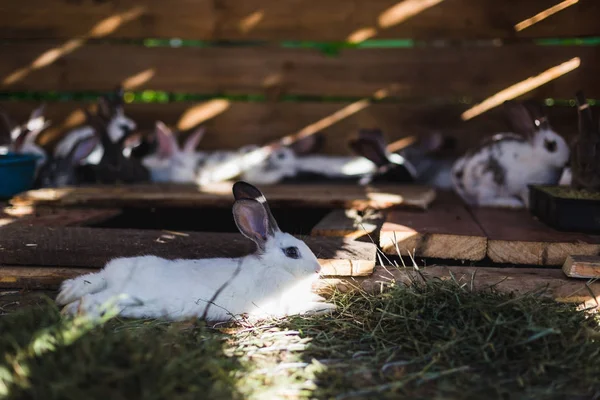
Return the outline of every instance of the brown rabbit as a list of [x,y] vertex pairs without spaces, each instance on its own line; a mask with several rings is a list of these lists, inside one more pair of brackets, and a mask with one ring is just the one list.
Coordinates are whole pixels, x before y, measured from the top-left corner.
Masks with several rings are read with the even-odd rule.
[[577,189],[600,190],[600,132],[590,107],[586,100],[582,91],[576,92],[576,100],[578,108],[579,123],[578,134],[573,143],[571,157],[572,181],[572,186]]

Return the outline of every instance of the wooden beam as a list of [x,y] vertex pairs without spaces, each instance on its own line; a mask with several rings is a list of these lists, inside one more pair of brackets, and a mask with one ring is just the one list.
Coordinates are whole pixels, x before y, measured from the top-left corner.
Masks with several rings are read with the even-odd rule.
[[[87,268],[101,268],[112,258],[151,255],[171,259],[184,258],[188,259],[226,257],[230,258],[245,256],[255,251],[255,245],[238,233],[196,232],[176,232],[151,230],[110,229],[75,227],[70,228],[54,227],[25,227],[8,225],[0,228],[0,264],[17,266],[22,265]],[[304,237],[303,240],[316,255],[326,274],[356,276],[370,274],[375,266],[376,248],[374,244],[358,242],[342,238]]]
[[471,211],[488,238],[487,254],[491,260],[497,263],[517,264],[548,266],[562,266],[569,255],[573,254],[582,255],[600,255],[600,236],[557,231],[536,219],[527,210],[518,210],[483,208],[476,208]]
[[388,213],[386,220],[381,229],[379,243],[383,253],[394,255],[398,255],[397,246],[404,257],[409,252],[418,257],[422,257],[463,260],[482,260],[486,254],[487,237],[466,209],[452,193],[439,193],[437,199],[426,212],[421,212],[405,210],[393,210]]
[[[488,290],[492,288],[501,292],[521,295],[534,292],[561,302],[581,303],[583,306],[597,308],[600,303],[600,282],[588,283],[565,277],[560,269],[464,267],[453,267],[440,266],[420,268],[422,273],[427,279],[454,279],[467,290]],[[362,289],[368,293],[379,293],[393,283],[408,284],[421,281],[419,275],[411,268],[385,268],[378,265],[371,276],[360,278],[341,278],[321,279],[315,286],[315,290],[321,293],[330,293],[335,289],[346,292]]]
[[382,213],[374,211],[367,212],[363,215],[356,210],[349,209],[347,210],[334,210],[328,214],[314,226],[311,232],[311,236],[339,237],[343,237],[357,240],[378,242],[378,232],[383,222],[384,217]]
[[[14,205],[43,205],[57,207],[74,206],[101,207],[133,207],[142,208],[165,207],[231,207],[233,202],[232,183],[226,183],[207,185],[200,188],[195,185],[160,184],[148,185],[105,185],[55,189],[42,189],[25,192],[12,198],[10,202]],[[286,184],[284,185],[264,185],[260,187],[272,207],[327,207],[331,208],[342,207],[357,209],[364,209],[368,208],[383,209],[391,207],[402,206],[426,209],[435,197],[435,189],[414,185],[377,185],[364,187],[356,184],[340,185],[314,184]]]
[[593,256],[571,255],[567,257],[562,269],[566,276],[574,278],[580,278],[595,279],[600,278],[600,256]]
[[95,209],[93,208],[72,208],[66,209],[43,207],[16,206],[18,207],[7,207],[0,211],[1,226],[9,224],[13,225],[30,226],[60,226],[64,227],[71,226],[86,226],[106,221],[121,214],[123,210],[112,208]]
[[98,269],[84,268],[39,267],[7,266],[3,265],[0,269],[0,289],[28,289],[32,290],[47,289],[58,289],[63,281],[87,273],[96,271]]
[[44,91],[51,90],[74,91],[109,91],[121,82],[133,90],[155,90],[190,93],[246,93],[274,96],[287,94],[345,96],[369,96],[383,88],[394,87],[394,95],[412,98],[456,98],[469,97],[482,100],[508,87],[576,57],[582,60],[577,69],[527,94],[527,97],[541,98],[572,96],[573,87],[584,87],[591,97],[600,92],[600,79],[595,78],[596,67],[600,62],[600,56],[595,46],[539,46],[531,44],[522,44],[500,47],[468,47],[457,51],[455,47],[395,49],[347,49],[337,57],[327,57],[317,52],[298,49],[266,47],[256,48],[189,48],[149,47],[126,45],[85,45],[42,68],[32,70],[18,80],[7,82],[6,78],[28,66],[42,55],[61,46],[62,42],[26,43],[0,45],[0,58],[6,61],[0,65],[0,83],[4,81],[2,90],[21,91]]
[[[18,2],[4,1],[0,6],[0,34],[6,38],[66,38],[107,35],[124,38],[148,38],[286,40],[317,40],[340,41],[361,29],[376,38],[410,38],[421,39],[460,38],[553,37],[598,35],[597,17],[600,13],[597,1],[582,1],[520,32],[516,32],[514,25],[555,5],[558,1],[537,0],[511,1],[509,5],[495,0],[449,0],[436,2],[399,2],[395,0],[378,0],[350,2],[344,0],[304,1],[251,0],[247,1],[222,0],[217,3],[209,0],[148,0],[142,3],[132,0],[121,0],[117,2],[94,2],[79,0],[52,3],[42,0],[28,0],[26,9]],[[420,3],[431,5],[419,8]]]

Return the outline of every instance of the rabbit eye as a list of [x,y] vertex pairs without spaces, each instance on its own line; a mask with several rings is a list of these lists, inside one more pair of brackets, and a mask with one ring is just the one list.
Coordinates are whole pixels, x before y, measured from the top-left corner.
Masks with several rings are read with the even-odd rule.
[[300,258],[300,253],[297,247],[288,247],[283,249],[285,255],[289,258],[296,259]]
[[557,144],[556,141],[552,140],[549,140],[545,139],[544,142],[544,147],[550,152],[555,152],[557,148]]

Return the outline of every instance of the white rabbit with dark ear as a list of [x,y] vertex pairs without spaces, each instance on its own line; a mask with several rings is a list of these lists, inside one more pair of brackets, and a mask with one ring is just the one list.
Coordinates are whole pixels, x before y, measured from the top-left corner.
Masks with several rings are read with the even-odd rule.
[[[125,115],[123,105],[123,91],[119,87],[115,93],[115,99],[111,100],[102,95],[98,100],[97,108],[97,114],[107,121],[107,132],[112,142],[115,143],[121,139],[124,135],[136,129],[137,125],[134,121]],[[60,158],[64,158],[78,141],[95,135],[95,129],[91,126],[87,124],[70,131],[58,142],[54,150],[54,156]],[[84,161],[85,164],[98,164],[102,158],[103,154],[103,148],[100,143],[96,148]]]
[[[33,154],[38,156],[36,163],[36,175],[43,164],[45,164],[48,158],[45,150],[36,143],[37,138],[42,131],[49,127],[50,122],[44,118],[45,107],[44,103],[37,108],[32,111],[28,120],[22,125],[11,127],[11,144],[9,148],[11,151],[22,154]],[[10,121],[7,115],[3,115],[4,120],[10,127]]]
[[552,129],[546,117],[538,107],[511,102],[503,104],[516,133],[501,133],[483,141],[480,147],[472,150],[455,162],[452,169],[453,188],[470,205],[520,208],[529,205],[528,184],[557,184],[564,168],[569,159],[569,148],[565,140]]
[[330,312],[336,308],[333,304],[325,303],[311,292],[312,284],[318,278],[321,267],[316,257],[305,243],[289,234],[280,231],[261,192],[253,186],[245,182],[238,182],[232,187],[236,200],[233,206],[233,217],[238,228],[242,234],[256,243],[257,249],[255,253],[239,258],[187,259],[169,260],[153,256],[147,256],[112,259],[100,272],[87,274],[63,282],[56,300],[59,305],[65,305],[64,313],[73,314],[80,312],[94,317],[102,314],[102,304],[113,304],[120,316],[138,318],[163,318],[169,320],[205,317],[208,321],[225,321],[241,314],[247,314],[252,320],[311,312]]
[[172,130],[166,126],[163,122],[157,120],[155,132],[158,144],[156,152],[142,159],[142,164],[149,169],[151,176],[151,180],[155,182],[165,182],[190,183],[195,181],[197,172],[199,159],[204,155],[196,151],[196,147],[204,135],[205,131],[204,127],[199,127],[189,135],[182,148],[180,147]]

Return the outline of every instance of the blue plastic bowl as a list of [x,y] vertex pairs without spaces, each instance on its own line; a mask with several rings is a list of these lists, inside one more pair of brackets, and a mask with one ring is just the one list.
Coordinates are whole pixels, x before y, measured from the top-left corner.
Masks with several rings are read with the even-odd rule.
[[0,198],[9,198],[17,194],[31,189],[34,183],[35,175],[36,163],[39,158],[39,155],[27,154],[19,154],[10,152],[5,154],[0,154]]

